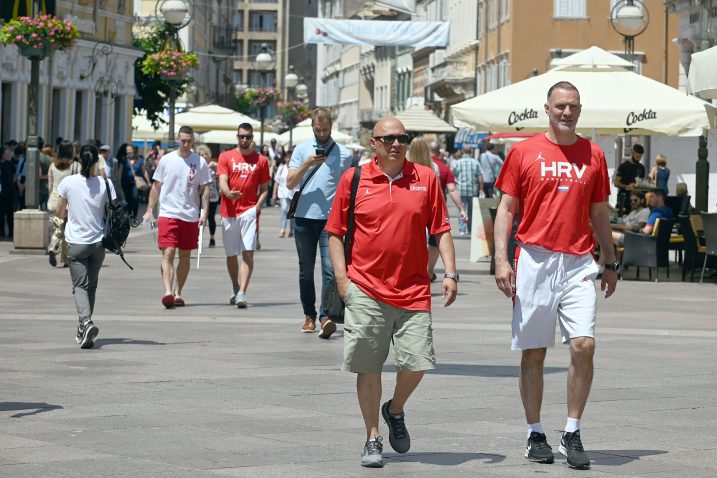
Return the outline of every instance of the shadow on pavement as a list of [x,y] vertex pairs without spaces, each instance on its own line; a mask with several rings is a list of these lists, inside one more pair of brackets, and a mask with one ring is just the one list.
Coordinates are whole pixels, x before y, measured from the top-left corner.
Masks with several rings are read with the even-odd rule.
[[[506,377],[513,377],[517,378],[519,373],[519,366],[499,365],[460,364],[442,364],[438,363],[435,370],[429,370],[425,372],[428,374],[458,376]],[[561,373],[567,373],[568,367],[544,367],[544,374]]]
[[664,450],[589,450],[589,454],[592,464],[606,466],[620,466],[635,461],[639,461],[641,457],[659,455],[669,453]]
[[148,340],[139,340],[124,338],[111,338],[109,339],[99,339],[95,340],[93,349],[97,349],[101,348],[106,345],[166,345],[166,343],[159,342]]
[[30,410],[33,410],[26,413],[20,413],[10,416],[13,418],[20,418],[58,409],[63,409],[62,406],[45,403],[17,402],[0,402],[0,411]]
[[492,464],[499,463],[505,460],[505,455],[496,454],[474,453],[461,453],[439,452],[433,453],[426,452],[422,453],[411,453],[403,455],[393,454],[384,455],[384,458],[404,462],[415,462],[438,465],[453,466],[476,460],[482,461],[486,464]]

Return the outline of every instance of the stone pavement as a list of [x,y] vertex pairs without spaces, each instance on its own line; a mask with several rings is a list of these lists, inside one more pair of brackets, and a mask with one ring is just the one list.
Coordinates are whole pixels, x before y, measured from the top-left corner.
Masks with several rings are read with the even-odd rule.
[[[517,385],[519,355],[510,351],[510,302],[499,293],[485,263],[468,263],[468,239],[456,238],[461,276],[459,300],[449,309],[440,308],[438,289],[434,286],[434,322],[438,369],[428,374],[407,407],[407,421],[412,437],[412,450],[403,456],[393,452],[386,441],[384,470],[363,469],[358,465],[365,434],[355,396],[353,375],[340,371],[342,340],[340,332],[328,342],[298,331],[302,322],[297,285],[297,263],[292,239],[277,239],[277,209],[269,209],[262,216],[262,244],[248,296],[250,307],[243,311],[227,305],[229,288],[222,247],[205,250],[199,271],[194,260],[185,294],[186,308],[166,311],[160,304],[159,258],[150,233],[136,231],[130,238],[127,258],[136,270],[130,271],[117,257],[108,256],[101,272],[95,319],[101,331],[94,350],[80,350],[74,341],[76,323],[68,269],[50,269],[44,256],[10,256],[10,243],[0,245],[0,477],[200,477],[459,476],[514,477],[541,474],[549,476],[602,476],[717,477],[717,464],[711,457],[717,447],[717,379],[713,349],[717,336],[717,296],[715,284],[681,283],[675,267],[671,282],[622,281],[614,298],[599,300],[598,341],[594,386],[583,422],[583,439],[593,461],[591,471],[571,471],[558,456],[554,465],[530,464],[523,457],[525,426]],[[565,385],[568,356],[566,347],[559,346],[547,355],[543,422],[556,453],[566,413]],[[386,365],[384,387],[388,397],[395,379],[393,367]]]

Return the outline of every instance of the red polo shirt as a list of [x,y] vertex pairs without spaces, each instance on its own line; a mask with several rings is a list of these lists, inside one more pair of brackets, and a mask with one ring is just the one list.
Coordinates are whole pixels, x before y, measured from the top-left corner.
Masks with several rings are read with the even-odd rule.
[[[433,235],[450,230],[445,204],[438,180],[432,168],[425,167],[406,160],[401,173],[392,181],[378,168],[375,159],[363,166],[355,206],[355,225],[352,247],[351,259],[348,264],[348,278],[365,293],[376,300],[407,310],[431,311],[430,281],[427,271],[428,256],[426,242],[426,230]],[[326,228],[329,232],[343,237],[347,230],[351,183],[354,171],[351,167],[341,177]]]

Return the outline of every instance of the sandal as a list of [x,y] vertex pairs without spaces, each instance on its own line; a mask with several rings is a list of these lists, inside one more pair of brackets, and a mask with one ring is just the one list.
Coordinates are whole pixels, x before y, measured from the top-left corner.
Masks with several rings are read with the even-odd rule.
[[171,294],[167,294],[162,297],[161,301],[165,308],[170,309],[174,308],[175,306],[175,300],[173,295]]

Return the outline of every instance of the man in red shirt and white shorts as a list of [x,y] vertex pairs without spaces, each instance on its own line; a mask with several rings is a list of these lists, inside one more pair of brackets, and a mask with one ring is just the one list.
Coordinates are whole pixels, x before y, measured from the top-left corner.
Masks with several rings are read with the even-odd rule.
[[[496,282],[501,291],[513,298],[512,349],[522,351],[519,384],[528,426],[528,438],[525,457],[534,462],[551,463],[555,460],[540,421],[543,386],[543,366],[547,348],[554,346],[555,322],[559,319],[562,340],[570,346],[571,360],[568,375],[568,416],[560,447],[570,467],[583,469],[590,466],[589,458],[583,449],[580,434],[580,422],[588,397],[593,376],[594,332],[596,313],[596,294],[594,282],[599,270],[591,253],[594,247],[593,231],[600,245],[605,264],[601,285],[607,298],[614,292],[617,280],[617,267],[611,237],[608,206],[609,182],[604,154],[598,146],[574,133],[581,110],[580,96],[575,86],[567,82],[559,82],[550,88],[544,108],[550,122],[547,132],[512,146],[495,186],[503,192],[498,208],[495,225]],[[520,220],[516,236],[519,246],[516,251],[515,268],[509,263],[507,251],[510,231],[518,204],[520,208]]]
[[[343,369],[357,374],[357,393],[367,432],[361,466],[383,467],[382,440],[378,431],[379,409],[389,428],[389,441],[395,452],[404,453],[410,449],[410,438],[405,426],[404,405],[421,380],[425,370],[436,368],[432,339],[430,280],[427,270],[428,253],[425,243],[426,229],[435,236],[446,271],[442,284],[445,306],[450,305],[456,298],[458,277],[455,267],[455,253],[441,188],[433,169],[406,160],[406,151],[409,138],[402,123],[395,118],[384,118],[375,125],[371,142],[376,154],[372,161],[362,167],[354,206],[355,220],[349,258],[345,257],[343,240],[347,230],[354,167],[341,176],[326,228],[329,235],[329,251],[339,292],[345,302],[344,353]],[[397,378],[392,399],[381,405],[381,372],[393,339]]]
[[[218,160],[217,175],[219,179],[219,188],[224,197],[221,203],[220,215],[222,219],[222,234],[228,272],[232,283],[232,290],[229,302],[239,308],[247,308],[246,293],[253,269],[253,253],[256,248],[259,214],[268,194],[268,186],[270,178],[268,159],[256,152],[253,143],[253,127],[248,123],[239,124],[237,136],[238,142],[237,148],[221,153]],[[239,266],[237,257],[240,253],[242,256],[241,281],[239,281]]]
[[[191,250],[198,248],[199,228],[206,224],[208,213],[210,173],[206,161],[192,150],[194,139],[194,132],[191,127],[183,126],[179,130],[177,137],[179,149],[164,155],[153,175],[153,183],[149,196],[147,210],[143,218],[144,222],[152,220],[154,207],[159,199],[158,238],[158,247],[163,251],[162,272],[165,294],[162,299],[162,303],[167,309],[186,305],[180,294],[189,274]],[[176,269],[176,290],[173,287],[175,273],[174,260],[177,249],[179,250],[179,262]],[[202,206],[200,217],[200,197]]]

